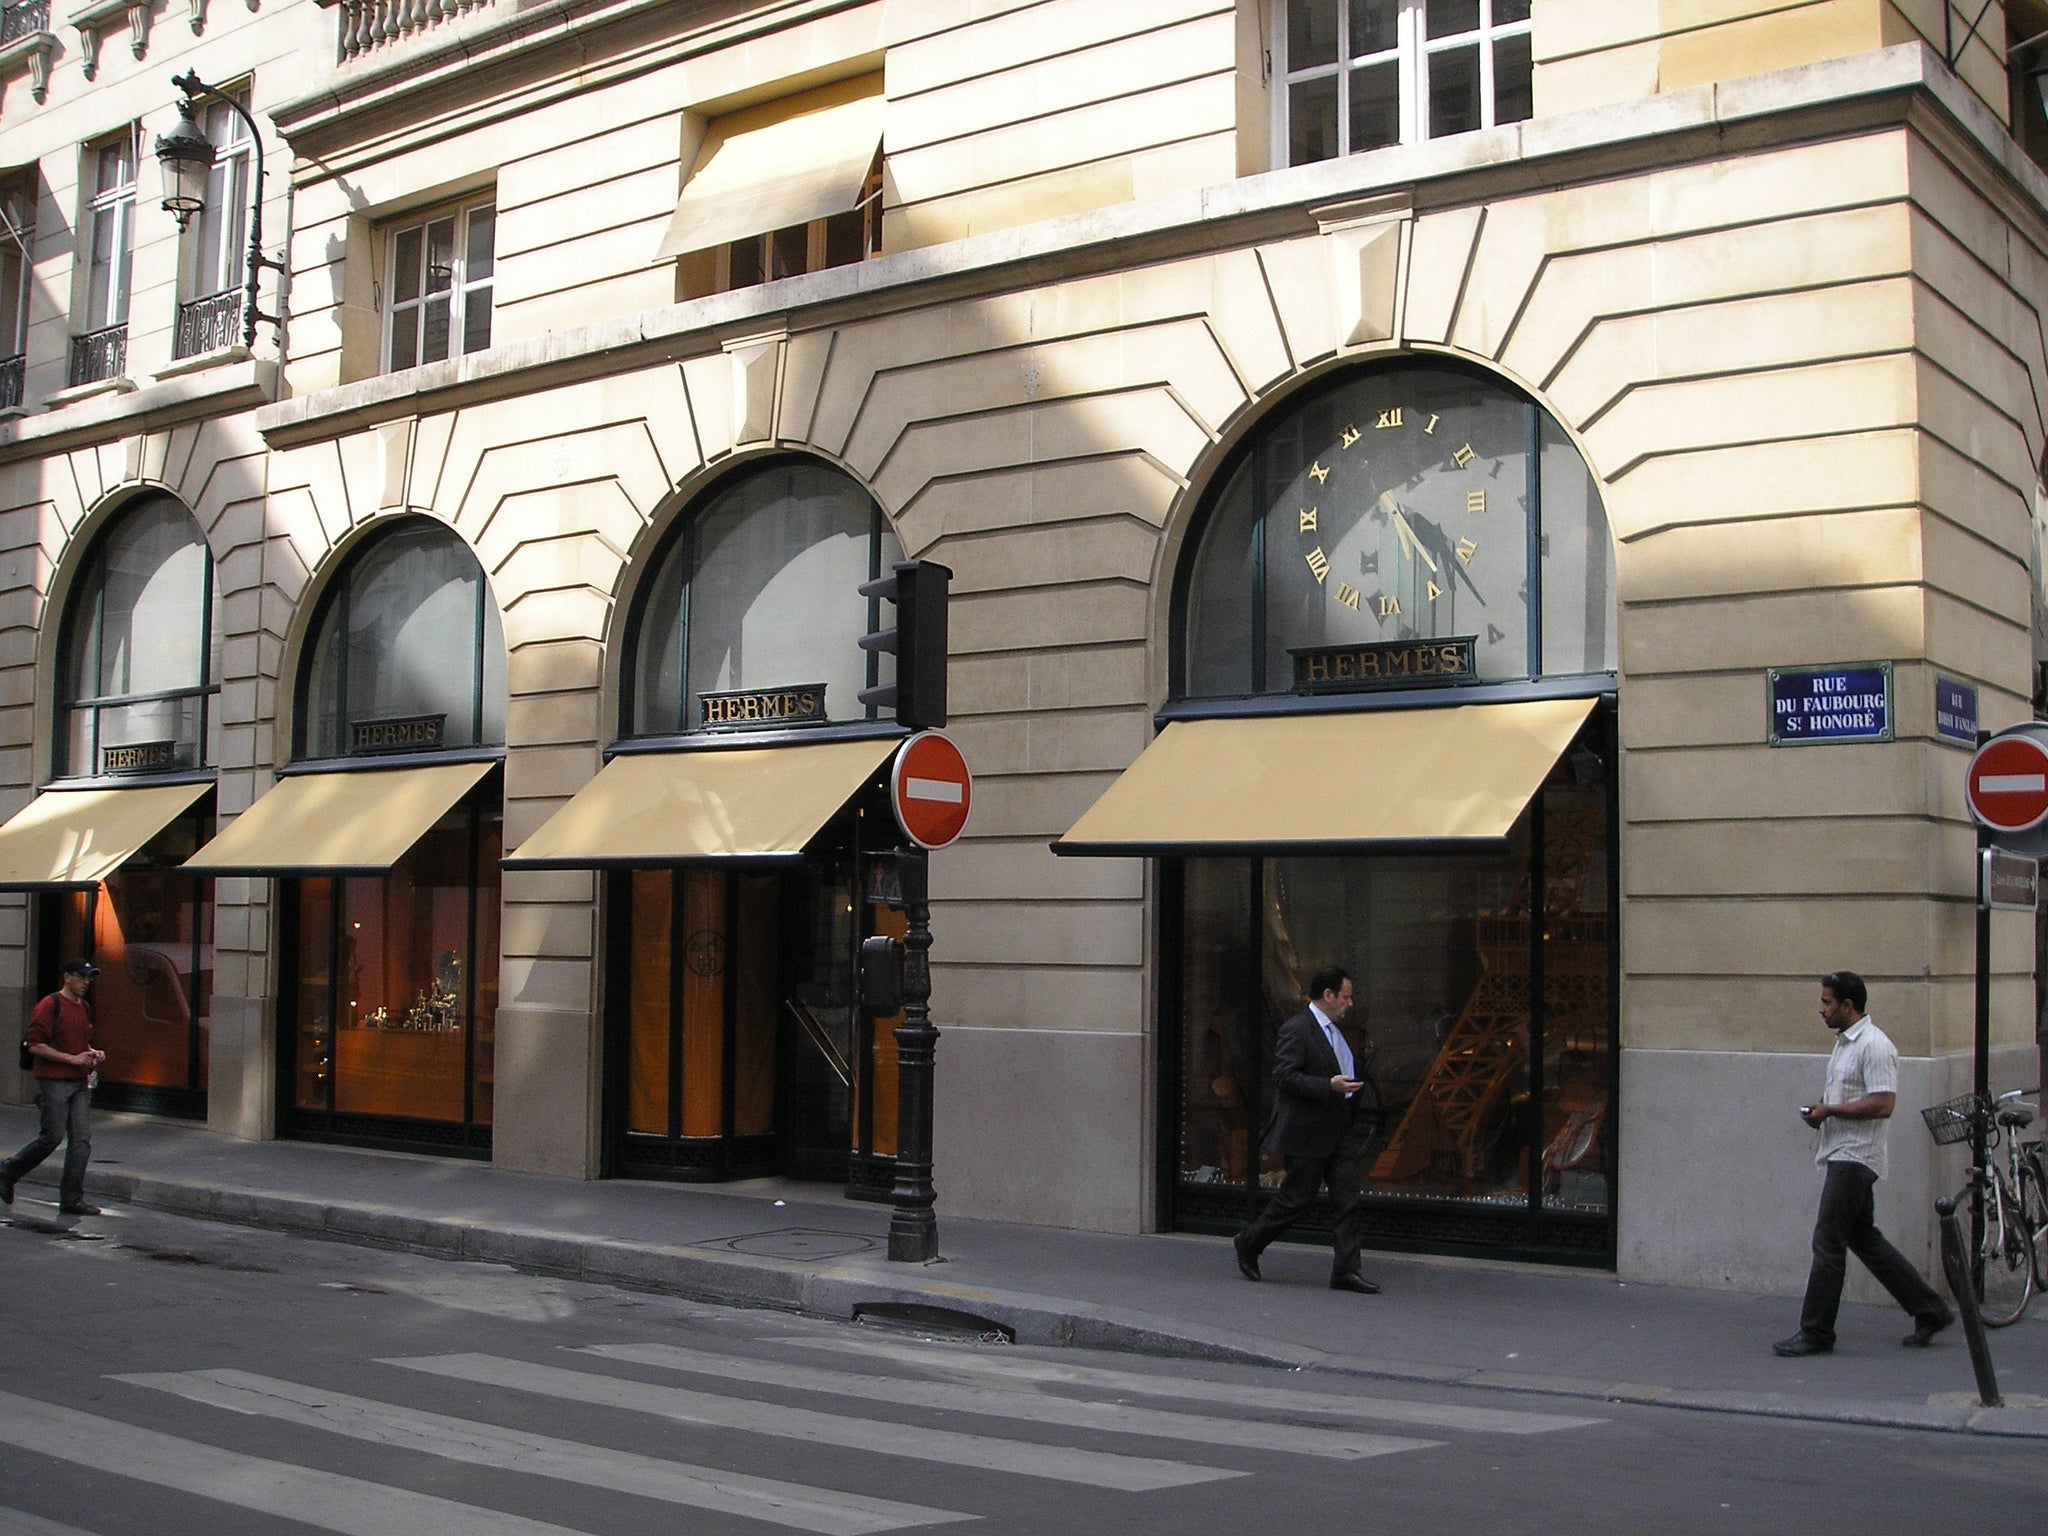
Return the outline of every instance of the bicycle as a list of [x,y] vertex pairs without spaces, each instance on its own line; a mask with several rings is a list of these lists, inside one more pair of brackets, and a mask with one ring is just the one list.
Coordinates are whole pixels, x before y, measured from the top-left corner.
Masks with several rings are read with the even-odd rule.
[[[2048,1190],[2048,1149],[2038,1140],[2021,1142],[2018,1133],[2036,1120],[2035,1109],[2018,1101],[2039,1089],[2014,1090],[1987,1102],[1973,1093],[1921,1111],[1935,1143],[1945,1145],[1969,1141],[1983,1126],[1987,1159],[1981,1174],[1973,1165],[1966,1175],[1964,1192],[1983,1192],[1982,1238],[1971,1265],[1971,1280],[1985,1326],[2002,1328],[2021,1318],[2037,1286],[2048,1290]],[[2003,1162],[1993,1154],[2002,1146],[2006,1152]]]

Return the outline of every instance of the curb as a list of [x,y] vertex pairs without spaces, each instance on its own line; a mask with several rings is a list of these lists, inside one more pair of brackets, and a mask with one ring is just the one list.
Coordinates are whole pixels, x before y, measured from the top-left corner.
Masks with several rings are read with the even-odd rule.
[[[842,1264],[821,1268],[783,1259],[726,1257],[697,1248],[585,1237],[457,1219],[413,1216],[365,1203],[324,1201],[156,1177],[124,1171],[93,1172],[87,1186],[96,1195],[167,1214],[448,1259],[497,1264],[592,1283],[621,1285],[708,1303],[784,1311],[838,1321],[859,1321],[866,1315],[963,1334],[999,1334],[1016,1344],[1087,1349],[1292,1370],[1314,1369],[1348,1377],[1763,1418],[2048,1441],[2048,1408],[1851,1401],[1819,1406],[1780,1395],[1398,1363],[1275,1343],[1240,1332],[1054,1297],[914,1278]],[[23,1182],[54,1185],[54,1179],[33,1177]]]

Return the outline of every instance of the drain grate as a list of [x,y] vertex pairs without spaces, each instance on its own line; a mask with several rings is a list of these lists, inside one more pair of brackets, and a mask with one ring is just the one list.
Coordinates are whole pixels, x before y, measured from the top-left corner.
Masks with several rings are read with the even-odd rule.
[[907,1331],[932,1339],[957,1341],[963,1340],[987,1344],[1015,1344],[1015,1328],[970,1313],[925,1303],[882,1302],[856,1305],[852,1320],[857,1324]]
[[801,1228],[784,1228],[708,1241],[697,1245],[736,1253],[798,1261],[836,1258],[880,1250],[884,1245],[884,1239],[860,1234]]

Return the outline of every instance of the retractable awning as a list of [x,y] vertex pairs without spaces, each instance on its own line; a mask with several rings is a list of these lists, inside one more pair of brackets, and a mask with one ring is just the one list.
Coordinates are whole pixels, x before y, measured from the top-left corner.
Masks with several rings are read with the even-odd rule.
[[190,873],[213,874],[336,876],[385,874],[443,816],[497,765],[484,761],[357,771],[304,773],[284,777],[181,867]]
[[0,828],[0,890],[90,888],[111,874],[214,787],[208,782],[44,791]]
[[502,862],[509,869],[663,866],[681,863],[798,857],[823,826],[874,776],[900,743],[889,738],[758,748],[622,755],[616,758]]
[[710,124],[656,257],[663,260],[855,209],[883,136],[882,76],[873,74],[714,119]]
[[1397,709],[1296,716],[1172,721],[1066,835],[1051,844],[1055,853],[1111,856],[1236,854],[1488,843],[1503,840],[1591,712],[1594,700],[1568,699],[1424,709]]

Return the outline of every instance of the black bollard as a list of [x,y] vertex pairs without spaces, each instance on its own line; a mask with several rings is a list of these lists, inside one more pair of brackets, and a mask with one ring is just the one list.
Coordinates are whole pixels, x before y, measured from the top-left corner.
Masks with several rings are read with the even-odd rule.
[[1959,1310],[1976,1378],[1982,1407],[1992,1408],[2003,1407],[1968,1261],[1966,1257],[1954,1197],[1944,1196],[1936,1200],[1943,1267]]

